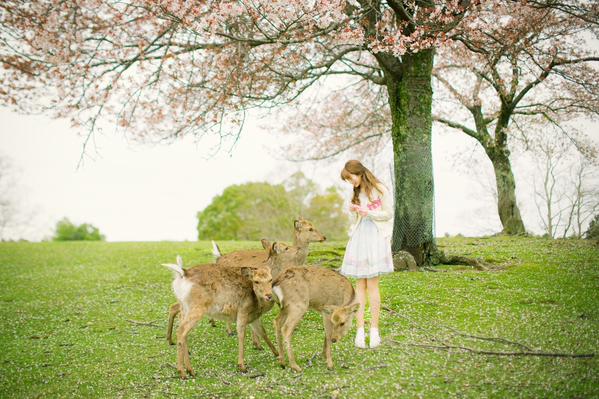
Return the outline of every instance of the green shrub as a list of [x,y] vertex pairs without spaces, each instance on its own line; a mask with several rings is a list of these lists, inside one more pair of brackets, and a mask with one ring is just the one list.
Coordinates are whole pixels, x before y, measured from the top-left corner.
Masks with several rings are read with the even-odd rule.
[[585,238],[588,239],[599,240],[599,214],[597,214],[594,218],[589,225],[588,229],[585,233]]
[[54,235],[52,239],[55,241],[101,241],[105,240],[105,236],[101,234],[98,228],[90,224],[85,223],[77,226],[66,218],[64,218],[58,222],[56,226]]
[[298,172],[280,184],[275,185],[265,182],[252,182],[239,185],[232,185],[226,188],[221,195],[214,197],[210,204],[197,214],[198,240],[256,240],[262,238],[292,240],[293,220],[299,216],[307,218],[330,240],[346,240],[349,221],[348,215],[344,211],[344,200],[336,188],[330,186],[322,193],[317,184]]

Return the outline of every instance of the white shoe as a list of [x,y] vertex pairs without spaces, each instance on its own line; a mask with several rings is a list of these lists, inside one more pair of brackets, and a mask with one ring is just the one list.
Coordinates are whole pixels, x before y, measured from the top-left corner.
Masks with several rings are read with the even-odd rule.
[[357,331],[355,338],[355,346],[359,348],[365,348],[367,347],[365,341],[365,333],[363,328],[358,328]]
[[372,328],[370,331],[370,338],[369,342],[370,348],[374,348],[378,347],[381,343],[381,340],[378,329]]

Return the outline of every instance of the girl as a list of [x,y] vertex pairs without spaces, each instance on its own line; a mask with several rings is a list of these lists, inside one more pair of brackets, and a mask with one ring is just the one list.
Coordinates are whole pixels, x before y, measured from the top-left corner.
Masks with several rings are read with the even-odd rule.
[[356,295],[360,305],[357,315],[357,333],[355,339],[355,345],[360,348],[366,348],[364,326],[364,316],[367,293],[369,298],[371,316],[369,344],[371,348],[377,347],[381,341],[378,329],[380,307],[379,276],[393,271],[393,266],[390,240],[393,228],[393,210],[390,194],[380,181],[365,167],[358,160],[349,160],[341,172],[341,179],[353,185],[353,194],[350,207],[353,219],[353,224],[350,230],[350,239],[347,246],[340,274],[351,277],[357,278]]

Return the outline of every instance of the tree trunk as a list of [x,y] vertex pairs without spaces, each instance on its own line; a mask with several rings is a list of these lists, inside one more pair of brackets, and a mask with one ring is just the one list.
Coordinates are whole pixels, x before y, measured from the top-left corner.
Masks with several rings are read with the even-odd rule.
[[435,249],[433,230],[434,194],[431,143],[432,121],[432,89],[431,82],[434,50],[426,50],[415,54],[405,55],[401,58],[400,70],[392,72],[384,68],[392,119],[392,138],[394,157],[395,197],[395,213],[392,249],[394,253],[404,250],[410,252],[414,257],[418,265],[430,264],[432,253]]
[[503,228],[502,233],[512,235],[525,234],[525,229],[516,200],[515,187],[515,181],[508,154],[506,150],[499,150],[493,149],[487,153],[493,165],[496,179],[496,183],[498,198],[498,212]]

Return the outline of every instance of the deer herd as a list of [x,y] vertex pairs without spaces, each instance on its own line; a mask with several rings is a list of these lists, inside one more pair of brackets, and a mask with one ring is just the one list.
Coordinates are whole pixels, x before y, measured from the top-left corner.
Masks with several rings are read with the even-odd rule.
[[[179,326],[176,333],[177,347],[177,369],[182,379],[195,375],[191,365],[187,341],[188,334],[203,317],[225,321],[231,334],[231,323],[235,323],[238,342],[238,368],[245,372],[244,349],[246,327],[250,325],[254,346],[259,347],[261,339],[278,359],[279,364],[284,368],[286,351],[290,369],[298,372],[302,371],[295,359],[291,343],[293,332],[308,309],[319,312],[323,318],[325,335],[323,353],[328,368],[333,369],[331,345],[340,340],[348,331],[359,306],[351,282],[337,272],[327,268],[305,265],[310,242],[323,242],[327,238],[319,232],[310,221],[301,218],[294,221],[294,245],[261,240],[264,251],[245,250],[223,255],[217,245],[213,243],[216,260],[213,264],[199,265],[184,269],[182,258],[177,256],[177,264],[163,264],[174,272],[173,290],[178,302],[170,306],[167,339],[172,346],[172,331],[175,318],[180,315]],[[275,301],[281,309],[274,322],[278,348],[270,341],[260,318],[274,307]]]

